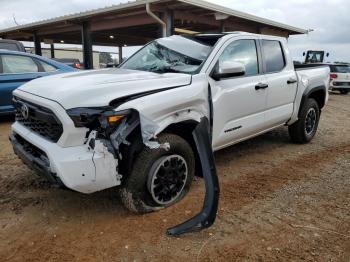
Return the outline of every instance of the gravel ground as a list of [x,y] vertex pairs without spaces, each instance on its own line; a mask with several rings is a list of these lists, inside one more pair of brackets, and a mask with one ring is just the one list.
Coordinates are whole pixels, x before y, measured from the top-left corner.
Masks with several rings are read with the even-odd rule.
[[85,195],[55,188],[34,174],[21,163],[14,154],[8,141],[11,119],[0,119],[0,261],[177,261],[181,260],[194,261],[350,261],[350,97],[332,94],[329,104],[322,114],[320,128],[316,138],[309,145],[295,145],[290,143],[287,128],[281,128],[251,140],[215,153],[222,192],[218,216],[215,226],[203,231],[174,238],[165,235],[166,228],[182,222],[200,210],[204,192],[204,185],[202,179],[195,181],[190,193],[180,204],[159,212],[141,216],[134,215],[123,209],[113,189],[91,195]]

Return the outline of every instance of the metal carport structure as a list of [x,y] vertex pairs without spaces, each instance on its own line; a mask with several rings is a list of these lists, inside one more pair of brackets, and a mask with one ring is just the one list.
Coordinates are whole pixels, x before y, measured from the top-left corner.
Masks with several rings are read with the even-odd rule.
[[51,43],[52,51],[55,43],[83,44],[84,68],[92,68],[92,45],[119,46],[119,58],[122,59],[122,46],[129,46],[142,45],[154,39],[176,33],[211,33],[235,31],[243,31],[287,37],[294,34],[304,34],[309,31],[238,11],[200,0],[140,0],[136,1],[69,15],[54,18],[1,30],[0,37],[3,38],[24,41],[34,41],[35,53],[41,55],[41,42]]

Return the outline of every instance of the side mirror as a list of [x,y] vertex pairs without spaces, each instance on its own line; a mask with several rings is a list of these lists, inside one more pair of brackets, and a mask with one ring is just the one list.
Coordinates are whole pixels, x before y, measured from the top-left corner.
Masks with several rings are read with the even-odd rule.
[[222,64],[218,63],[212,75],[212,78],[217,81],[221,79],[226,78],[238,76],[242,76],[244,75],[246,70],[244,64],[237,62],[233,62],[228,61],[224,62]]
[[307,55],[305,54],[307,53],[303,52],[303,56]]
[[326,57],[329,57],[330,54],[328,53],[327,52]]

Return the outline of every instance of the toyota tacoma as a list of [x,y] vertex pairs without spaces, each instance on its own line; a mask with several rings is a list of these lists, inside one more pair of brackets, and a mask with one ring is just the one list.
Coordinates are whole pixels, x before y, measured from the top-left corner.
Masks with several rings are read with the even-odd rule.
[[194,176],[205,177],[206,193],[203,209],[197,216],[178,226],[168,230],[169,234],[173,235],[208,227],[214,222],[219,198],[219,186],[216,174],[213,152],[269,131],[280,126],[288,126],[291,141],[298,143],[306,143],[312,140],[316,133],[322,109],[328,101],[329,68],[325,66],[295,68],[285,38],[238,32],[220,34],[200,34],[192,36],[175,35],[150,42],[115,69],[84,71],[46,77],[32,81],[18,88],[13,94],[17,113],[10,137],[15,153],[27,164],[45,176],[52,182],[82,193],[92,193],[117,186],[122,203],[130,210],[139,213],[152,212],[177,203],[188,193]]

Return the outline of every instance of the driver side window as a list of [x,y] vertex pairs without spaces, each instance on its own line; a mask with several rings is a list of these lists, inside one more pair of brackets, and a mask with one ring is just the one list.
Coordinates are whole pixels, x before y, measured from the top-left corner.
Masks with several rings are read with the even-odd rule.
[[228,45],[219,58],[219,62],[220,66],[223,62],[229,61],[230,62],[235,62],[242,63],[245,67],[245,76],[251,76],[259,74],[259,70],[257,54],[257,49],[255,40],[237,40]]

